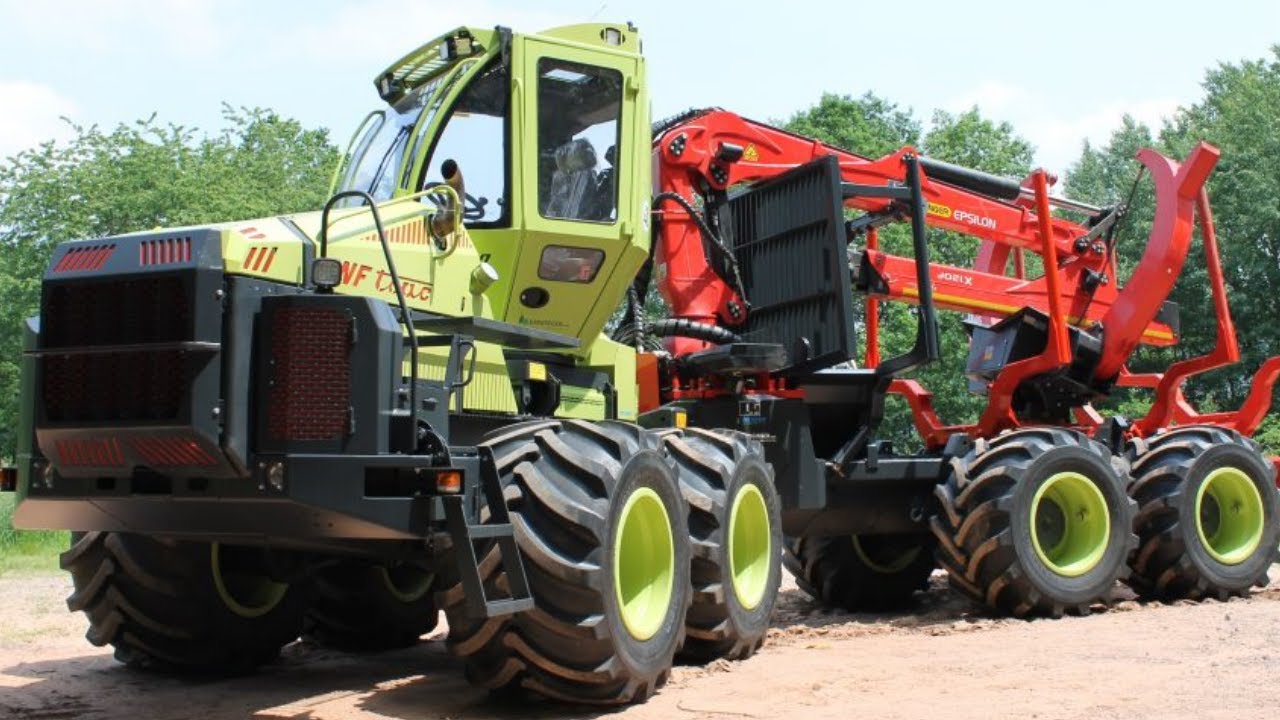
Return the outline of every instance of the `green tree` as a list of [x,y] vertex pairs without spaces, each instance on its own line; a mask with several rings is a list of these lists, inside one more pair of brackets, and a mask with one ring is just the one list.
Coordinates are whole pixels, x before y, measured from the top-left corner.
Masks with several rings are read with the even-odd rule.
[[824,93],[817,104],[792,116],[781,125],[789,131],[819,140],[857,154],[874,158],[890,153],[905,145],[915,145],[919,140],[921,128],[909,109],[901,109],[895,104],[869,92],[857,98],[847,95]]
[[7,260],[0,274],[0,316],[8,320],[0,326],[0,452],[12,458],[15,441],[22,319],[37,313],[40,281],[53,247],[62,241],[106,236],[160,226],[175,226],[244,219],[319,208],[326,199],[330,175],[339,155],[324,129],[308,129],[269,110],[223,108],[227,127],[215,136],[200,136],[194,129],[157,123],[154,117],[105,132],[96,127],[74,127],[75,137],[63,144],[48,142],[0,162],[0,244]]

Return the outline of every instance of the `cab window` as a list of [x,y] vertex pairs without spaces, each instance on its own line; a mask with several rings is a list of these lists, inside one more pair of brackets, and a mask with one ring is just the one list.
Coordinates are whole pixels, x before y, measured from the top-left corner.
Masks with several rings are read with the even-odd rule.
[[538,199],[541,216],[549,218],[611,223],[617,216],[617,148],[619,140],[622,93],[622,75],[619,71],[551,58],[541,58],[538,63]]
[[463,91],[454,106],[424,167],[420,190],[442,180],[441,167],[448,160],[454,160],[463,176],[464,189],[467,196],[464,200],[464,218],[469,226],[492,227],[509,223],[507,191],[508,171],[506,136],[509,87],[506,70],[500,62],[492,67],[481,71]]

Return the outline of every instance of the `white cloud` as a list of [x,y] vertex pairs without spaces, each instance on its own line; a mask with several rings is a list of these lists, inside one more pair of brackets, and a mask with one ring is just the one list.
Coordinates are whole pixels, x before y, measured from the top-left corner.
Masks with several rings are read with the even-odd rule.
[[948,111],[959,112],[966,111],[977,105],[985,115],[992,116],[1003,115],[1026,94],[1019,87],[996,81],[986,81],[974,88],[950,100],[944,105]]
[[220,47],[224,40],[216,14],[217,3],[213,0],[168,0],[158,3],[148,0],[113,0],[109,2],[32,2],[28,0],[0,0],[0,13],[11,28],[58,47],[73,48],[77,55],[109,53],[118,47],[122,38],[137,38],[136,42],[149,44],[159,50],[188,57],[209,55]]
[[1050,98],[1018,86],[999,82],[985,82],[945,102],[943,108],[953,112],[961,112],[977,106],[983,115],[994,120],[1011,122],[1017,133],[1036,146],[1036,163],[1060,175],[1078,158],[1085,139],[1095,145],[1107,143],[1112,132],[1121,126],[1123,116],[1127,114],[1158,133],[1163,120],[1172,116],[1181,103],[1177,99],[1169,97],[1139,98],[1123,101],[1112,100],[1099,105],[1092,105],[1064,98]]
[[69,138],[72,132],[69,126],[59,118],[72,116],[78,111],[75,102],[48,86],[26,82],[0,82],[0,108],[5,108],[0,114],[0,159],[7,158],[22,150],[48,140],[61,140]]

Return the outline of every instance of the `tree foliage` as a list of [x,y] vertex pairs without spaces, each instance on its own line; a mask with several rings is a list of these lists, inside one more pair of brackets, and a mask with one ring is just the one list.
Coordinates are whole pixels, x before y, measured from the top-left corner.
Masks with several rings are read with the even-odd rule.
[[896,104],[870,93],[857,97],[825,93],[815,105],[791,116],[782,126],[798,134],[819,139],[831,145],[868,157],[878,157],[892,152],[905,145],[915,145],[919,139],[922,128],[909,109],[901,109]]
[[325,129],[307,129],[268,110],[223,108],[227,127],[215,136],[203,136],[191,128],[159,124],[154,117],[110,130],[74,126],[75,135],[68,143],[46,143],[0,162],[0,244],[5,254],[5,268],[0,274],[0,315],[8,320],[0,326],[0,447],[5,456],[13,455],[22,319],[37,313],[40,279],[56,243],[148,229],[245,219],[320,207],[326,198],[331,171],[339,156]]

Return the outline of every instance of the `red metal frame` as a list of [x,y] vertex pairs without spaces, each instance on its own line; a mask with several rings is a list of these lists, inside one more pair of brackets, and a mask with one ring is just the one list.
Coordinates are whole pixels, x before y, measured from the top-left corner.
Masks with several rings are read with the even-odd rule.
[[[922,191],[928,205],[926,221],[931,227],[963,234],[981,241],[973,268],[930,264],[936,307],[999,320],[1027,307],[1049,316],[1049,339],[1042,354],[1005,366],[988,388],[988,405],[976,426],[948,426],[937,417],[929,392],[915,381],[896,379],[889,389],[909,401],[920,435],[933,447],[958,430],[985,437],[1019,425],[1010,408],[1015,388],[1028,377],[1062,368],[1071,362],[1067,327],[1102,327],[1102,355],[1094,376],[1100,383],[1141,384],[1154,388],[1158,400],[1148,415],[1133,424],[1135,434],[1147,434],[1172,422],[1210,422],[1252,433],[1269,406],[1271,390],[1280,374],[1280,358],[1273,358],[1259,371],[1246,404],[1235,412],[1200,415],[1184,401],[1179,388],[1186,377],[1239,360],[1204,183],[1220,155],[1216,149],[1201,142],[1181,164],[1148,149],[1137,155],[1155,181],[1156,214],[1142,259],[1127,284],[1117,287],[1114,253],[1099,242],[1078,242],[1090,229],[1052,214],[1049,187],[1054,180],[1042,169],[1030,175],[1018,200],[1003,201],[923,176]],[[666,128],[654,141],[658,191],[677,194],[696,207],[708,192],[761,181],[823,156],[836,155],[844,182],[880,186],[905,183],[904,156],[916,153],[910,146],[875,160],[716,109]],[[662,220],[656,259],[664,268],[658,284],[675,317],[733,328],[745,320],[744,304],[731,285],[712,268],[698,223],[678,204],[667,199],[654,208]],[[1139,344],[1166,346],[1178,343],[1174,331],[1156,319],[1186,260],[1197,215],[1204,240],[1219,330],[1218,345],[1210,355],[1173,365],[1162,375],[1143,377],[1128,374],[1123,367]],[[914,259],[882,252],[875,228],[866,234],[865,257],[883,281],[883,292],[866,298],[866,365],[879,364],[879,301],[916,302],[919,296]],[[858,197],[845,201],[848,208],[874,213],[889,211],[891,199]],[[668,338],[667,349],[677,356],[705,348],[705,342],[687,338]],[[1028,251],[1042,256],[1044,276],[1028,280],[1022,255]],[[1075,413],[1081,428],[1097,427],[1103,418],[1085,406]],[[692,397],[725,392],[717,387],[677,388],[676,395]],[[754,391],[788,392],[770,378],[756,378]]]

